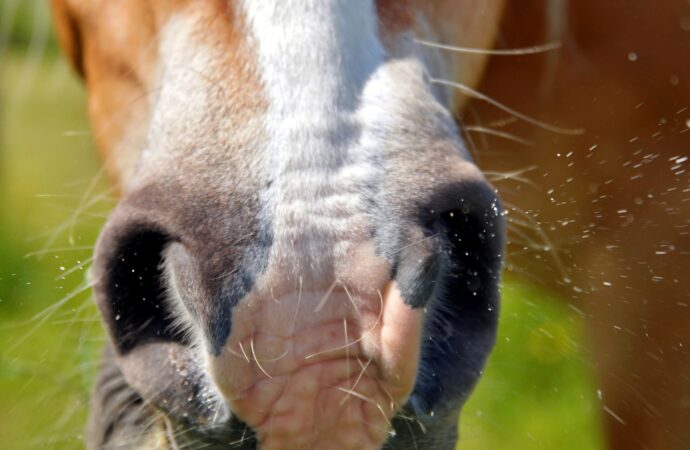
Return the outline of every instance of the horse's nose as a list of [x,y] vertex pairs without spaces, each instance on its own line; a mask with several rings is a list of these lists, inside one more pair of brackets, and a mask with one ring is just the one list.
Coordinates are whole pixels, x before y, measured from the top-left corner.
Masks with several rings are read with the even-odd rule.
[[[182,343],[185,339],[178,324],[181,315],[203,327],[211,342],[222,344],[230,330],[228,315],[231,309],[251,289],[255,276],[265,268],[272,243],[272,237],[252,220],[231,224],[227,218],[235,215],[233,207],[219,208],[170,190],[148,188],[125,197],[108,221],[99,239],[92,273],[96,300],[117,350],[125,353],[142,342],[167,340]],[[391,270],[391,279],[396,281],[406,303],[413,307],[423,306],[439,292],[442,279],[452,272],[466,280],[469,285],[491,285],[490,279],[481,283],[476,275],[486,267],[496,267],[502,259],[504,226],[500,203],[493,187],[488,184],[475,165],[455,158],[452,164],[430,164],[413,174],[409,165],[391,165],[393,171],[380,182],[376,196],[368,201],[369,230],[366,236],[348,236],[351,241],[370,239],[378,256]],[[176,305],[168,301],[169,289],[181,290],[184,310],[172,310]],[[361,261],[348,260],[337,262],[352,266],[363,265]],[[337,236],[330,246],[339,245]]]
[[[378,408],[391,391],[395,400],[387,403],[383,426],[409,398],[409,407],[418,414],[434,410],[444,398],[462,398],[474,383],[491,346],[496,326],[497,286],[503,247],[503,218],[496,194],[473,164],[455,157],[452,164],[391,164],[391,172],[377,182],[376,192],[363,190],[333,199],[344,204],[335,217],[325,218],[287,205],[271,210],[270,232],[259,221],[234,213],[233,204],[174,189],[149,189],[127,195],[109,219],[97,245],[93,272],[94,294],[120,365],[128,382],[147,400],[170,412],[181,411],[200,424],[229,419],[228,407],[259,434],[278,426],[292,440],[302,435],[300,425],[316,398],[328,405],[363,397],[347,383],[360,383]],[[288,399],[295,404],[276,422],[262,414],[280,407]],[[327,435],[331,425],[309,416]],[[292,378],[301,380],[295,386],[279,384]]]
[[[229,224],[226,218],[235,215],[232,207],[226,210],[161,189],[148,188],[127,196],[111,216],[99,240],[93,272],[96,300],[117,350],[125,353],[140,343],[155,340],[184,341],[184,334],[175,326],[181,315],[203,327],[212,347],[222,345],[230,330],[229,311],[250,289],[255,275],[265,267],[272,238],[253,221]],[[406,303],[413,307],[423,306],[441,292],[449,273],[464,280],[469,290],[493,284],[489,278],[481,281],[479,275],[488,267],[498,267],[502,258],[504,227],[500,203],[494,190],[473,163],[454,157],[451,164],[419,161],[416,165],[391,163],[391,172],[380,183],[376,196],[367,203],[371,238],[377,254],[391,269],[391,278],[396,281]],[[170,289],[181,291],[184,308],[173,311],[175,305],[167,300]],[[349,266],[362,265],[360,261],[344,261]]]

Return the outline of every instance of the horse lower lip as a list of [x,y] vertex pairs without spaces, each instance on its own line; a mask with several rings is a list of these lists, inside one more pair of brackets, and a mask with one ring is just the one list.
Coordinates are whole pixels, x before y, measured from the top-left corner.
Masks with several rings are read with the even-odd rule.
[[[255,431],[263,447],[272,448],[271,442],[280,442],[280,448],[379,448],[387,439],[392,419],[401,405],[406,402],[414,384],[419,354],[422,312],[405,305],[396,286],[392,284],[377,298],[350,300],[344,290],[330,292],[331,298],[320,308],[324,292],[287,296],[276,301],[249,302],[236,306],[231,336],[219,356],[209,356],[208,364],[211,377],[234,413]],[[359,311],[353,307],[354,302],[360,304]]]

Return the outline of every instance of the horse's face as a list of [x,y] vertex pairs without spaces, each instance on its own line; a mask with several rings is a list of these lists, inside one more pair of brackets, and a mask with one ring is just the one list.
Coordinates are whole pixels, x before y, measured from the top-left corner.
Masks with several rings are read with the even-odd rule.
[[117,364],[130,387],[165,414],[182,439],[218,445],[241,439],[247,447],[274,448],[378,448],[388,440],[437,448],[453,445],[458,409],[476,380],[495,337],[498,275],[502,248],[502,222],[496,196],[468,156],[450,112],[452,93],[431,83],[431,78],[448,77],[472,83],[481,68],[481,57],[445,59],[416,43],[415,36],[485,48],[491,40],[500,2],[473,0],[419,6],[410,1],[324,0],[315,1],[263,0],[226,1],[56,0],[55,4],[61,40],[88,81],[90,112],[97,141],[124,195],[99,239],[93,273],[96,299],[111,338]]

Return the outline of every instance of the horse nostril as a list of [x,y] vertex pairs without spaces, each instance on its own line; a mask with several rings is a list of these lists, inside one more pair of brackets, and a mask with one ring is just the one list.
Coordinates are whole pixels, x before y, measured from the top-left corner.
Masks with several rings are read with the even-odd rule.
[[439,214],[435,216],[432,227],[440,238],[439,250],[445,277],[453,279],[453,295],[463,297],[484,297],[482,290],[492,289],[495,285],[499,275],[504,243],[504,223],[501,205],[492,187],[482,180],[460,186],[453,186],[443,192],[443,200],[439,202],[442,207]]
[[497,200],[487,205],[480,207],[461,204],[459,208],[446,211],[440,214],[435,226],[441,237],[441,254],[446,270],[446,275],[461,280],[462,288],[456,283],[457,294],[463,293],[470,296],[477,296],[484,287],[494,285],[498,276],[500,263],[502,259],[503,237],[503,223],[499,206]]
[[[416,210],[411,226],[407,231],[400,250],[395,253],[395,276],[407,303],[414,307],[424,306],[431,300],[438,297],[461,297],[469,294],[475,297],[483,286],[492,286],[498,276],[503,251],[504,227],[500,203],[490,186],[482,180],[472,182],[454,183],[439,189]],[[466,284],[462,287],[457,283],[460,279]]]
[[111,216],[99,239],[96,249],[93,270],[95,299],[108,333],[118,369],[128,383],[144,400],[175,419],[175,426],[199,430],[202,425],[212,432],[216,426],[221,430],[230,418],[229,411],[217,398],[203,367],[203,360],[194,352],[192,340],[186,329],[180,326],[179,312],[168,299],[164,259],[168,250],[178,239],[170,220],[164,214],[148,208],[121,204]]
[[98,243],[94,268],[94,290],[97,303],[114,344],[116,351],[120,354],[126,354],[137,346],[156,341],[184,343],[184,336],[175,329],[171,312],[166,304],[163,271],[161,264],[163,252],[170,239],[166,233],[148,224],[136,222],[119,223],[116,216],[107,226]]
[[433,295],[426,304],[429,321],[427,336],[422,349],[422,362],[418,376],[418,383],[409,405],[419,417],[432,412],[442,404],[444,398],[465,399],[476,382],[495,339],[499,302],[498,289],[504,242],[504,222],[500,204],[490,185],[480,180],[471,183],[455,184],[439,190],[423,210],[420,221],[429,236],[433,236],[433,252],[438,268]]

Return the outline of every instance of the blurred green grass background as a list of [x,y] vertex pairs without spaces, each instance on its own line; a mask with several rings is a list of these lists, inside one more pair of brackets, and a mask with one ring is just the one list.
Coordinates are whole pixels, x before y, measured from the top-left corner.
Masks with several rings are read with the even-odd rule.
[[[43,0],[0,0],[0,209],[0,449],[80,448],[88,407],[88,395],[104,337],[85,282],[92,246],[114,200],[101,172],[85,114],[85,91],[58,54],[50,34],[48,4]],[[504,300],[498,342],[482,380],[462,414],[460,450],[540,449],[595,450],[604,448],[599,421],[599,400],[584,345],[583,325],[580,316],[562,302],[535,288],[507,280],[503,288]]]

